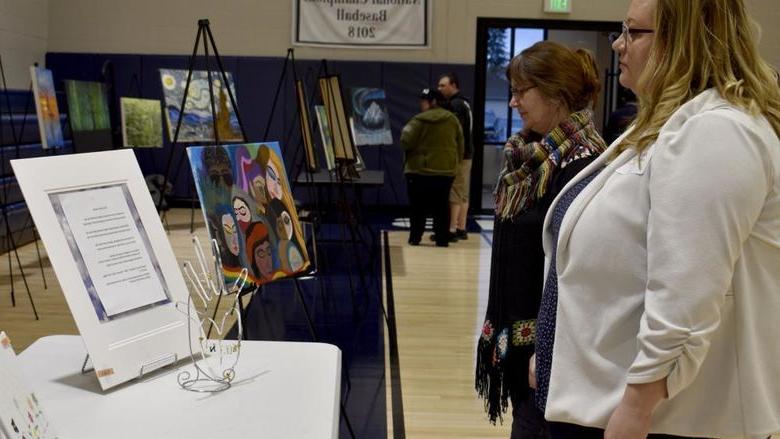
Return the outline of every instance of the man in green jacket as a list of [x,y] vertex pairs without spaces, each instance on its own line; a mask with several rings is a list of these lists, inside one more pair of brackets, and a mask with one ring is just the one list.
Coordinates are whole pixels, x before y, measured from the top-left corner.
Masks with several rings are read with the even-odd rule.
[[459,121],[452,113],[440,107],[446,100],[438,90],[425,88],[419,96],[422,112],[413,117],[404,128],[401,135],[401,145],[405,154],[405,169],[410,207],[410,229],[409,243],[416,246],[420,243],[424,230],[426,218],[429,214],[433,216],[436,246],[447,247],[450,240],[449,225],[449,194],[456,170],[463,157],[464,147],[464,137]]

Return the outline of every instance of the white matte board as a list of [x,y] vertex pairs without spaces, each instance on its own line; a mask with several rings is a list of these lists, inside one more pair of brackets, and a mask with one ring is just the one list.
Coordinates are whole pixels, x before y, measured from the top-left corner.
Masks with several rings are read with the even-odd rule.
[[[104,152],[15,160],[11,163],[68,304],[87,348],[102,388],[106,389],[138,377],[142,371],[147,372],[189,355],[186,315],[175,308],[177,302],[186,304],[189,293],[133,152],[129,149]],[[191,339],[195,342],[200,331],[192,331]]]

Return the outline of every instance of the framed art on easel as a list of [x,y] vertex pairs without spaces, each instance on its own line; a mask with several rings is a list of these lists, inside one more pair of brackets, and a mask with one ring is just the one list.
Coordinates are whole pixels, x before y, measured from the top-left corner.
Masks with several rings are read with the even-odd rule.
[[186,303],[189,293],[133,152],[126,150],[15,160],[11,163],[28,207],[38,229],[72,314],[86,346],[101,387],[107,389],[189,356],[188,337],[195,341],[197,334],[188,334],[185,311],[176,307]]

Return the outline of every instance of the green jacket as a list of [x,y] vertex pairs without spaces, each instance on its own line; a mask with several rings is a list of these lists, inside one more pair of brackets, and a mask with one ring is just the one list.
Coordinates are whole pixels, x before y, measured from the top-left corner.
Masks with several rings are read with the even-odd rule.
[[464,138],[461,126],[456,116],[447,110],[440,108],[432,108],[413,117],[403,129],[400,142],[405,154],[405,173],[428,175],[455,176],[456,168],[462,159],[464,150]]

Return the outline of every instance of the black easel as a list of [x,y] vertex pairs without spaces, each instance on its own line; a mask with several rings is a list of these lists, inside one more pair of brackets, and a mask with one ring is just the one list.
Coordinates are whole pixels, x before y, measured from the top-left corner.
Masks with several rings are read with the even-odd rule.
[[123,147],[121,120],[120,111],[117,106],[118,98],[116,88],[115,69],[111,60],[106,60],[101,67],[102,82],[106,87],[106,97],[108,100],[109,118],[111,126],[112,149],[117,149]]
[[[12,306],[16,306],[12,261],[11,258],[11,252],[13,252],[29,299],[34,313],[35,319],[39,321],[39,316],[29,287],[22,263],[19,256],[17,247],[10,224],[7,209],[7,185],[3,186],[0,211],[4,222],[7,242],[8,254],[9,273],[11,284],[11,294]],[[13,116],[10,101],[10,97],[7,87],[2,61],[0,58],[0,74],[2,77],[3,87],[12,135],[17,151],[17,158],[20,147],[13,120]],[[5,167],[5,148],[1,141],[3,129],[2,122],[2,111],[0,108],[0,161]],[[37,238],[34,232],[34,238],[36,246],[36,250],[38,250]],[[38,253],[42,274],[43,270],[42,263],[40,259],[40,253]],[[44,286],[45,284],[45,275],[44,277]]]
[[[24,138],[24,131],[26,126],[28,113],[34,97],[33,94],[32,82],[28,88],[27,100],[26,100],[20,129],[18,135],[16,135],[9,95],[3,67],[0,59],[0,73],[2,76],[3,87],[8,111],[10,118],[11,129],[14,136],[15,150],[15,158],[20,158],[21,148],[21,144]],[[33,237],[33,241],[35,246],[44,287],[44,289],[48,289],[42,259],[38,242],[40,238],[37,233],[37,229],[30,213],[28,211],[28,215],[24,225],[19,232],[21,236],[28,227],[32,227]],[[38,67],[37,61],[33,66]]]
[[[321,204],[319,194],[313,184],[315,170],[308,167],[306,157],[307,153],[301,138],[293,154],[293,164],[294,168],[293,177],[290,181],[291,193],[294,189],[300,169],[305,169],[310,198],[314,200],[316,213],[309,219],[313,224],[313,233],[315,237],[321,227]],[[270,113],[264,132],[263,138],[266,139],[270,130],[278,101],[288,70],[292,73],[293,84],[295,85],[299,79],[297,72],[293,48],[288,48],[282,67],[275,91]],[[295,119],[283,140],[283,144],[288,144],[296,127]],[[320,283],[320,294],[323,299],[328,297],[322,276],[317,276]],[[351,277],[349,275],[350,291],[354,314],[355,292]],[[324,252],[320,258],[323,262],[319,265],[324,268],[320,271],[325,272],[328,265]],[[320,74],[327,71],[327,63],[323,60],[320,66]],[[305,100],[309,107],[314,103],[314,93],[310,98]],[[300,149],[305,149],[302,161],[298,160]],[[300,123],[302,109],[298,108],[297,116]],[[319,248],[315,246],[313,251],[317,252]],[[305,91],[305,80],[304,82],[304,93]]]
[[[217,115],[213,90],[212,72],[209,65],[209,45],[213,51],[213,56],[218,66],[220,75],[226,87],[231,104],[235,112],[244,142],[247,138],[236,100],[229,85],[228,79],[212,33],[210,29],[209,19],[200,19],[198,23],[198,29],[192,54],[189,59],[188,73],[179,114],[171,145],[171,149],[167,160],[162,187],[164,188],[168,183],[180,130],[184,116],[186,103],[195,63],[201,39],[202,37],[206,71],[208,80],[214,137],[216,146],[221,145],[217,124]],[[181,157],[171,181],[176,182],[186,151]],[[163,197],[160,197],[157,208],[159,213],[162,207]],[[191,232],[193,231],[194,209],[191,219]]]
[[[359,251],[358,246],[359,242],[367,246],[367,241],[363,238],[360,228],[361,221],[358,206],[360,201],[358,197],[359,193],[355,181],[359,178],[359,174],[355,169],[355,159],[340,159],[336,157],[336,185],[339,195],[339,210],[343,217],[342,242],[346,243],[347,239],[345,235],[348,232],[359,275],[361,289],[366,293],[368,289],[364,270],[357,256]],[[349,136],[351,145],[345,145],[353,149],[353,157],[357,156],[355,143],[349,128],[346,132]],[[385,320],[387,315],[381,296],[381,288],[378,302]],[[352,188],[355,204],[350,203],[347,191],[348,186]],[[336,105],[335,100],[335,94],[332,90],[329,94],[332,105]],[[332,126],[331,132],[335,146],[335,130]],[[346,107],[341,109],[346,116]],[[326,74],[325,77],[332,77],[333,75]],[[351,273],[351,266],[348,267]]]
[[[270,114],[263,135],[263,139],[267,139],[284,82],[289,66],[292,73],[294,87],[299,79],[297,73],[294,52],[294,48],[288,48],[283,64],[272,103]],[[313,174],[316,170],[308,168],[306,158],[307,153],[302,136],[293,156],[297,163],[298,149],[304,149],[303,164],[302,166],[306,171],[310,189],[310,196],[315,200],[316,214],[313,218],[313,244],[314,259],[318,260],[317,254],[316,235],[321,224],[319,195],[313,185]],[[293,277],[294,289],[303,309],[310,335],[314,342],[318,342],[319,338],[302,292],[301,279],[315,275],[319,267],[316,267],[314,272],[310,271]],[[345,409],[344,404],[340,403],[342,416],[350,435],[354,439],[355,435]],[[317,276],[320,286],[320,297],[326,297],[323,276]],[[294,120],[284,140],[285,145],[289,142],[296,125]],[[300,124],[304,123],[301,114],[304,109],[298,108],[297,116]],[[354,310],[354,290],[351,283],[351,275],[349,275],[350,285],[350,291],[352,295]],[[297,176],[290,181],[291,193]],[[348,372],[346,373],[348,387],[351,387]],[[310,106],[312,102],[304,98],[305,103]],[[305,81],[304,83],[304,95],[305,93]],[[308,127],[311,133],[311,126]],[[321,259],[325,259],[323,254]]]

